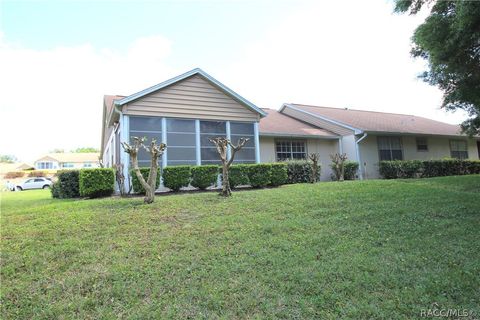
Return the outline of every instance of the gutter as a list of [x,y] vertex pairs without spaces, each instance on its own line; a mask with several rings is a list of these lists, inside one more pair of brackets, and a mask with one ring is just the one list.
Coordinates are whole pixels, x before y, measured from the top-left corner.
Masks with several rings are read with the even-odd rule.
[[357,140],[356,139],[355,145],[357,160],[359,164],[359,174],[360,180],[362,180],[364,179],[363,174],[361,158],[360,159],[359,143],[363,140],[369,135],[365,132],[361,138]]

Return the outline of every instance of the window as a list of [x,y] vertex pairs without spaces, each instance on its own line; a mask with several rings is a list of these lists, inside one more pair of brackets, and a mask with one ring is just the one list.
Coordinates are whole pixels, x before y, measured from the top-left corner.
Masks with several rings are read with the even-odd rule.
[[196,165],[196,140],[195,121],[193,120],[167,119],[167,166],[176,165]]
[[299,140],[281,140],[276,142],[276,157],[277,161],[294,160],[306,159],[306,145],[305,141]]
[[51,162],[38,162],[37,164],[37,168],[40,169],[53,169],[53,163]]
[[92,167],[92,163],[91,162],[87,162],[83,164],[83,167],[86,168],[91,168]]
[[236,153],[234,163],[255,163],[255,144],[254,127],[253,123],[230,122],[230,138],[233,144],[236,145],[241,137],[250,139],[244,146],[241,150]]
[[[149,144],[152,139],[156,139],[157,143],[162,142],[162,121],[160,117],[147,117],[132,116],[130,119],[130,144],[132,141],[132,137],[147,137],[146,143]],[[151,159],[149,152],[148,154],[143,148],[138,151],[138,162],[140,167],[149,167]],[[113,154],[112,152],[111,157],[113,158]],[[109,149],[113,151],[112,147]],[[112,163],[113,159],[111,159]]]
[[427,138],[419,137],[417,138],[416,139],[417,151],[422,152],[427,152],[428,150],[428,145]]
[[65,168],[73,168],[74,166],[74,164],[72,163],[62,163],[62,167]]
[[400,137],[378,137],[377,142],[378,140],[379,156],[380,161],[399,160],[403,160],[403,154],[401,141]]
[[37,178],[33,181],[36,182],[44,182],[44,179],[38,178]]
[[215,146],[213,143],[209,141],[209,138],[222,137],[226,137],[226,123],[218,121],[200,121],[200,132],[201,154],[201,164],[220,164],[219,156]]
[[468,157],[468,149],[467,142],[463,140],[451,140],[450,143],[451,156],[452,158],[463,159],[467,159]]

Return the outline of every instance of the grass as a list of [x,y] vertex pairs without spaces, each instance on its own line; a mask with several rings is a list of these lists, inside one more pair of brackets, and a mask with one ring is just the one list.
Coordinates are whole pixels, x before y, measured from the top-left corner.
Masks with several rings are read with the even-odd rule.
[[224,199],[211,192],[158,197],[153,205],[144,205],[141,198],[85,200],[52,200],[48,191],[30,191],[2,194],[1,213],[1,318],[6,319],[72,319],[115,319],[214,318],[233,319],[296,318],[300,319],[377,318],[399,319],[419,318],[420,312],[436,303],[443,308],[469,309],[479,315],[480,279],[480,175],[416,180],[377,181],[288,185],[280,188],[237,192],[231,199]]

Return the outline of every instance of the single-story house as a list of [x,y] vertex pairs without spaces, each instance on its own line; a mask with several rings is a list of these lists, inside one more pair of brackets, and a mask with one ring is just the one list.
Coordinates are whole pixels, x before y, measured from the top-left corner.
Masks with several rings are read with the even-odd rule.
[[[235,163],[253,163],[283,161],[290,159],[304,159],[308,153],[319,153],[322,166],[322,180],[330,180],[330,155],[336,153],[346,153],[349,159],[361,163],[358,174],[359,179],[379,177],[378,164],[379,160],[408,159],[435,159],[447,157],[478,159],[480,151],[479,138],[470,138],[460,133],[459,126],[444,123],[416,116],[285,103],[279,110],[258,107],[200,69],[195,69],[129,96],[105,95],[103,103],[101,154],[106,167],[121,163],[125,170],[129,170],[129,156],[121,149],[120,142],[129,141],[132,136],[153,138],[168,145],[161,162],[161,166],[219,164],[218,155],[209,137],[224,136],[229,138],[235,143],[239,137],[250,137],[249,143],[236,155]],[[149,156],[143,150],[139,155],[139,165],[149,166]]]
[[39,170],[50,169],[56,170],[57,169],[69,169],[92,168],[96,168],[100,167],[99,158],[101,153],[51,153],[43,156],[35,161],[34,164],[35,169]]

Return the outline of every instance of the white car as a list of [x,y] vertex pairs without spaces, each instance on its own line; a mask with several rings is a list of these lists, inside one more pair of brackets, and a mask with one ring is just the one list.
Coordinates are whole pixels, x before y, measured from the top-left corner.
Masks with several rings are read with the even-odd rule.
[[50,188],[53,183],[50,179],[43,177],[38,177],[29,179],[18,185],[16,185],[16,189],[19,191],[33,189],[45,189]]

